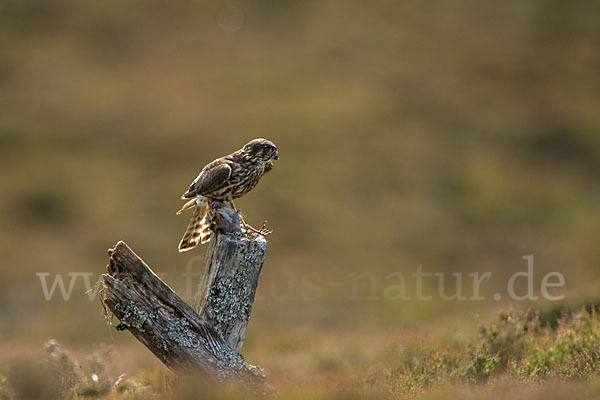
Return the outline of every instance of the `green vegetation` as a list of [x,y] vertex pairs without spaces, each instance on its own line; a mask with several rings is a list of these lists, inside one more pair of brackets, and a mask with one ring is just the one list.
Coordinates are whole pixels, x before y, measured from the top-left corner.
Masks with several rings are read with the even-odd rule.
[[600,319],[596,312],[583,310],[567,315],[554,326],[542,325],[538,314],[529,312],[521,313],[513,311],[501,313],[495,323],[482,326],[480,334],[463,349],[440,350],[428,349],[414,350],[406,354],[406,358],[400,367],[393,372],[391,380],[396,392],[403,393],[416,393],[435,385],[454,383],[475,384],[489,383],[500,378],[508,377],[516,382],[537,382],[552,378],[596,378],[600,372]]
[[[538,313],[509,311],[500,313],[496,322],[480,326],[480,333],[465,345],[446,348],[439,343],[424,348],[416,346],[403,350],[401,365],[390,372],[386,389],[380,386],[374,391],[365,393],[365,387],[341,391],[340,398],[359,398],[376,396],[377,392],[389,392],[379,397],[400,399],[417,395],[433,395],[437,388],[460,385],[470,389],[472,394],[484,389],[491,393],[504,391],[506,386],[522,387],[547,381],[578,384],[586,390],[596,390],[600,383],[598,376],[600,372],[600,315],[584,308],[580,311],[566,314],[554,325],[541,323]],[[52,341],[47,345],[47,356],[36,359],[20,359],[10,364],[6,376],[0,374],[0,399],[25,398],[65,399],[88,398],[123,399],[155,397],[181,399],[210,394],[215,398],[237,398],[232,388],[218,389],[207,382],[197,385],[198,379],[172,380],[171,376],[163,374],[153,377],[153,381],[126,374],[116,377],[110,373],[112,349],[103,347],[89,355],[82,367],[56,343]],[[338,360],[331,359],[328,365],[319,368],[336,368]],[[289,398],[294,398],[293,392],[288,392]]]

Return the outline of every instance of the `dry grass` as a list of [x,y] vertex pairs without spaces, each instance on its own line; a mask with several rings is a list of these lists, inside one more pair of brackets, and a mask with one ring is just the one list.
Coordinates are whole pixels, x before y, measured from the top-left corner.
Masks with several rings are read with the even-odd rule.
[[[554,398],[561,398],[562,394],[575,387],[580,394],[598,393],[599,387],[598,372],[600,368],[600,319],[596,313],[584,310],[565,315],[555,324],[542,324],[538,313],[509,311],[500,314],[497,321],[480,327],[480,333],[462,346],[441,341],[425,346],[414,341],[401,346],[380,341],[371,355],[362,348],[351,348],[353,340],[321,337],[318,342],[299,338],[295,342],[279,343],[277,353],[288,360],[279,365],[273,354],[266,354],[270,382],[276,386],[282,398],[367,398],[400,399],[417,397],[434,398],[452,393],[457,398],[483,396],[494,399],[506,398],[508,389],[515,398],[541,398],[552,391]],[[21,355],[5,365],[0,381],[0,396],[7,399],[67,399],[84,398],[127,399],[155,397],[173,399],[254,397],[235,388],[217,386],[199,377],[175,378],[163,367],[156,365],[150,368],[130,363],[132,354],[113,352],[112,347],[101,347],[85,357],[81,363],[53,340],[46,345],[46,355]]]

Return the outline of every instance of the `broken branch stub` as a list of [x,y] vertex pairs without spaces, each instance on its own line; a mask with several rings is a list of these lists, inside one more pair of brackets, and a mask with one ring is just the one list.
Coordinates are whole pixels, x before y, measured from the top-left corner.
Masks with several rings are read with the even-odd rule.
[[213,327],[220,332],[230,348],[237,352],[241,352],[247,326],[254,301],[257,287],[265,256],[267,245],[266,239],[261,235],[249,232],[244,235],[231,235],[217,234],[210,243],[207,251],[205,263],[194,301],[194,309]]

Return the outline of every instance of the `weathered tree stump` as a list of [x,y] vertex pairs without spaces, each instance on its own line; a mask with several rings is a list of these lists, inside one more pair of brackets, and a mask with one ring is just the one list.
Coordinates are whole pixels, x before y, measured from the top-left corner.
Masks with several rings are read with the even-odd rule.
[[[204,318],[178,296],[122,241],[109,251],[108,274],[103,275],[104,287],[103,302],[120,321],[117,330],[128,330],[170,369],[176,373],[194,373],[199,371],[219,382],[232,381],[253,391],[269,392],[273,389],[266,383],[262,369],[248,364],[239,353],[243,340],[266,247],[266,241],[261,237],[254,240],[226,235],[216,235],[206,260],[215,260],[204,267],[212,266],[213,274],[208,273],[210,289],[205,297]],[[236,296],[235,300],[226,298],[218,299],[219,295],[215,288],[223,288],[225,297],[229,294]],[[229,276],[223,272],[245,267],[249,268],[246,274],[242,270]],[[240,266],[231,266],[224,263],[240,261]],[[245,277],[253,277],[256,281],[244,282]],[[260,260],[258,267],[250,261]]]
[[255,294],[267,247],[267,243],[263,236],[246,234],[239,238],[240,235],[219,235],[210,242],[203,271],[194,301],[194,308],[200,316],[221,334],[231,349],[239,353],[242,347],[249,318],[254,300]]

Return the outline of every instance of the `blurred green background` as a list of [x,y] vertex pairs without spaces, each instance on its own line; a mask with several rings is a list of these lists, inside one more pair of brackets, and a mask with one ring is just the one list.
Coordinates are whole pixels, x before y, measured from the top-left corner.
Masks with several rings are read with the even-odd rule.
[[[272,235],[245,348],[251,360],[271,370],[292,368],[311,345],[324,365],[331,361],[318,350],[322,344],[344,346],[344,360],[370,360],[370,350],[384,352],[414,331],[463,336],[475,328],[476,318],[487,318],[509,301],[491,301],[491,293],[504,292],[508,276],[527,267],[523,255],[535,255],[536,292],[544,273],[557,270],[565,276],[565,303],[589,299],[599,290],[600,162],[600,3],[591,1],[505,1],[399,2],[297,1],[212,2],[11,0],[0,3],[0,216],[1,232],[0,334],[6,346],[39,344],[50,336],[75,347],[105,341],[147,352],[126,334],[109,334],[98,301],[89,301],[82,280],[76,280],[70,301],[44,299],[37,272],[62,273],[93,272],[92,284],[107,263],[106,249],[122,238],[156,270],[167,273],[165,281],[181,294],[186,290],[182,274],[189,262],[199,273],[205,248],[182,254],[176,248],[190,216],[174,216],[182,203],[179,198],[204,164],[241,146],[254,137],[265,137],[277,143],[281,159],[255,190],[237,202],[255,227],[267,219]],[[482,290],[488,302],[367,300],[371,282],[362,279],[354,301],[350,273],[372,272],[379,296],[390,282],[384,278],[394,271],[410,276],[420,264],[426,272],[493,272]],[[411,280],[407,278],[407,295],[414,297]]]

